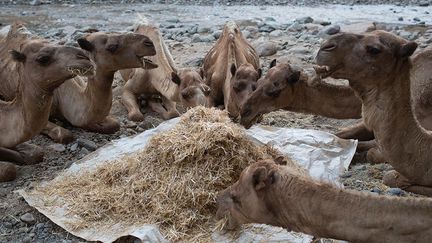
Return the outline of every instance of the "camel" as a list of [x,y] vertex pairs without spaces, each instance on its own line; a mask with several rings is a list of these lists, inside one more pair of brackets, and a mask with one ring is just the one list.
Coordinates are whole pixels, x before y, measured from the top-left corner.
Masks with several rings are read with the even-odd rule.
[[127,82],[123,88],[122,97],[122,102],[128,112],[128,116],[129,120],[139,122],[144,120],[144,116],[141,112],[138,102],[138,97],[144,97],[151,109],[157,112],[166,120],[180,115],[176,107],[176,102],[180,103],[187,108],[205,104],[207,96],[209,92],[209,87],[205,85],[200,75],[197,71],[190,69],[177,70],[170,52],[162,37],[158,28],[148,23],[136,25],[135,33],[143,34],[149,37],[155,44],[156,52],[156,56],[150,58],[159,66],[151,70],[146,70],[139,68],[121,71],[122,78]]
[[384,157],[396,170],[386,173],[383,179],[385,184],[392,187],[398,187],[411,192],[432,196],[432,167],[430,149],[432,145],[432,135],[420,125],[414,114],[414,109],[411,103],[411,88],[412,84],[426,83],[430,78],[430,71],[419,63],[412,64],[411,56],[417,48],[417,43],[405,40],[385,31],[375,31],[368,34],[360,35],[345,33],[334,36],[328,40],[321,46],[316,59],[318,65],[328,66],[329,70],[323,77],[329,76],[336,78],[347,79],[357,95],[362,101],[362,115],[364,124],[367,129],[373,131],[377,145],[378,155]]
[[388,196],[380,196],[369,193],[340,189],[326,183],[314,181],[311,177],[298,172],[298,168],[290,166],[277,164],[270,160],[256,162],[245,169],[237,182],[219,194],[217,201],[218,205],[217,218],[228,218],[227,229],[234,229],[241,224],[252,223],[259,223],[282,227],[290,231],[302,232],[317,237],[337,239],[352,242],[388,243],[399,242],[429,242],[432,237],[432,199],[426,198],[400,198]]
[[[12,58],[17,64],[8,70],[14,73],[18,80],[17,90],[12,101],[0,101],[0,161],[10,161],[22,164],[27,164],[32,155],[22,151],[17,151],[16,147],[39,133],[47,125],[53,99],[53,92],[57,88],[65,81],[78,75],[92,75],[94,70],[93,66],[89,58],[83,51],[78,48],[54,45],[42,40],[28,40],[22,43],[20,49],[10,51]],[[10,180],[15,177],[14,167],[6,163],[1,163],[0,171],[3,171],[1,181]],[[1,84],[7,82],[2,80]]]
[[348,86],[334,85],[323,82],[318,82],[313,85],[309,84],[308,82],[318,76],[319,72],[324,72],[319,67],[315,67],[315,73],[307,73],[294,67],[287,63],[280,63],[276,64],[276,59],[270,63],[270,68],[265,77],[259,80],[259,84],[257,88],[246,100],[241,110],[241,118],[240,123],[247,128],[250,128],[258,117],[263,114],[279,109],[289,110],[289,111],[310,113],[338,119],[342,119],[361,118],[361,100],[356,97],[353,90]]
[[[156,64],[144,57],[155,55],[156,51],[153,42],[146,36],[134,33],[111,33],[95,32],[87,35],[77,40],[80,47],[88,52],[91,58],[95,62],[96,68],[95,75],[84,78],[79,76],[67,81],[54,92],[54,100],[52,112],[52,116],[58,118],[65,119],[74,126],[93,132],[108,134],[114,133],[119,130],[120,126],[119,122],[114,118],[109,116],[112,103],[112,85],[115,72],[122,69],[142,67],[143,68],[155,68]],[[56,141],[61,142],[70,142],[73,138],[70,132],[54,124],[50,123],[42,132]]]
[[204,79],[211,89],[208,102],[208,106],[224,107],[232,117],[236,118],[240,112],[240,108],[249,94],[255,90],[257,80],[261,77],[261,72],[258,55],[255,50],[247,41],[243,36],[238,26],[233,22],[227,22],[224,27],[223,31],[216,43],[205,56],[203,64],[203,73]]

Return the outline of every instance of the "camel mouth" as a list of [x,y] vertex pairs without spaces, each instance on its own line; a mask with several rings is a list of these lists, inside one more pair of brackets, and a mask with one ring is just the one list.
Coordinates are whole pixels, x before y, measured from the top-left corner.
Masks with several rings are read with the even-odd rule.
[[331,77],[334,73],[342,68],[342,65],[337,65],[333,67],[328,66],[324,65],[320,66],[318,66],[322,68],[322,71],[316,73],[319,75],[320,75],[320,77],[324,79],[325,78]]
[[257,123],[257,122],[263,115],[259,113],[258,113],[255,115],[250,117],[246,116],[240,116],[240,124],[247,129],[251,128],[253,125]]
[[152,61],[146,58],[142,57],[141,56],[142,65],[143,69],[154,69],[158,67],[158,65]]
[[91,65],[87,65],[89,66],[71,66],[67,67],[68,70],[72,75],[77,76],[90,76],[94,75],[94,67]]

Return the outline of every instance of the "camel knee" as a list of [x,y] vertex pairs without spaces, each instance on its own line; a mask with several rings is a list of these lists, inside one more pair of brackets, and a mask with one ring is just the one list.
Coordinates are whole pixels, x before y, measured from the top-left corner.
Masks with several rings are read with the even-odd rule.
[[26,143],[22,143],[14,148],[20,155],[23,161],[21,162],[24,164],[36,164],[43,161],[44,157],[44,149],[38,146]]
[[366,157],[368,162],[370,162],[372,164],[377,164],[384,163],[386,162],[386,158],[382,155],[381,151],[377,148],[372,148],[367,152],[367,156]]
[[6,182],[11,181],[15,179],[17,174],[16,170],[16,166],[14,164],[6,162],[0,162],[0,182]]
[[115,119],[111,117],[106,117],[104,121],[86,126],[85,129],[90,131],[93,132],[107,134],[112,134],[120,130],[120,123]]

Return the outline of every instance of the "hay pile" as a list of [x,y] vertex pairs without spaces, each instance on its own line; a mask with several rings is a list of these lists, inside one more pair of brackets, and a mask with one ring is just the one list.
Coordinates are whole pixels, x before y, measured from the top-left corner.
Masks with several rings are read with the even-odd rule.
[[173,129],[153,137],[147,146],[140,152],[132,156],[127,156],[117,161],[110,162],[92,172],[88,172],[80,176],[71,176],[43,190],[51,195],[63,197],[70,212],[82,219],[79,224],[72,226],[79,228],[90,226],[102,221],[120,222],[124,224],[137,224],[150,223],[158,225],[165,236],[170,240],[182,240],[197,236],[202,237],[208,237],[211,232],[212,219],[216,211],[216,204],[215,200],[218,192],[233,184],[238,178],[242,170],[252,162],[260,159],[280,157],[278,152],[267,146],[259,147],[252,143],[238,125],[232,123],[225,112],[214,109],[199,107],[187,112]]

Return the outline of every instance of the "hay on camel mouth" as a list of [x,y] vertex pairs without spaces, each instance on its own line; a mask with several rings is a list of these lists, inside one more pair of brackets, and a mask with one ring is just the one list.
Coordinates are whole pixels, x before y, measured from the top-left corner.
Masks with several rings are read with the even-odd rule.
[[213,218],[217,209],[216,194],[236,182],[242,170],[251,163],[261,159],[276,158],[282,154],[267,146],[258,146],[249,140],[241,127],[231,122],[225,111],[198,107],[188,111],[174,128],[153,137],[142,151],[115,161],[106,163],[93,171],[82,173],[78,176],[73,176],[51,183],[50,187],[37,189],[56,197],[60,197],[67,206],[69,212],[80,217],[79,223],[72,226],[76,229],[96,225],[101,222],[120,223],[126,225],[141,225],[146,223],[157,224],[165,236],[172,241],[191,239],[197,240],[210,237],[214,222]]

